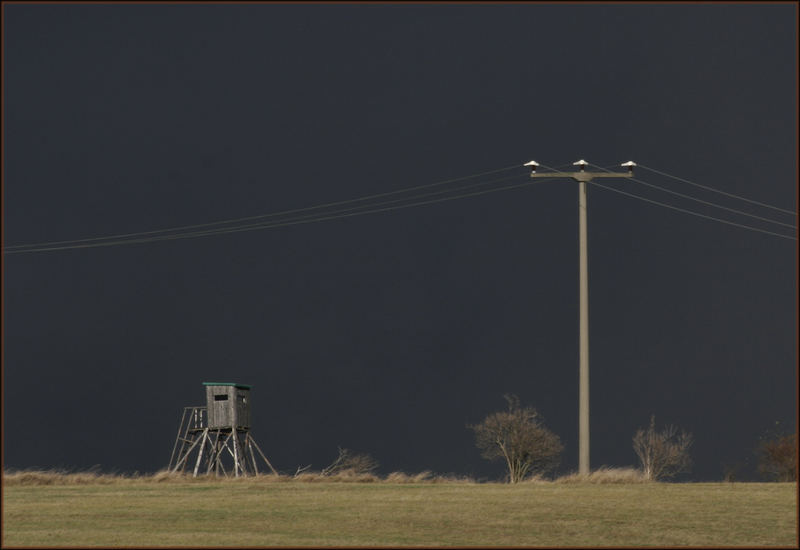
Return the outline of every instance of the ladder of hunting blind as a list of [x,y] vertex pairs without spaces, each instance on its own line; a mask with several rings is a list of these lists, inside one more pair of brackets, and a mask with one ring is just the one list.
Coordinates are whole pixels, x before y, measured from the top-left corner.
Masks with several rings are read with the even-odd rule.
[[207,417],[207,408],[203,406],[184,407],[169,465],[168,470],[177,470],[181,462],[183,462],[182,471],[185,466],[185,460],[187,455],[198,442],[203,431],[208,426]]

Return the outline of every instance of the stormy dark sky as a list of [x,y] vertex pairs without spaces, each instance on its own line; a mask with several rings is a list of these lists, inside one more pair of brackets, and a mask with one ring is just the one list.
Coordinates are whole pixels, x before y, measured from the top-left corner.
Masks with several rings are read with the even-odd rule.
[[[505,406],[505,392],[536,408],[565,444],[561,474],[578,468],[578,306],[577,183],[566,179],[358,216],[190,238],[84,247],[37,251],[12,246],[130,234],[263,215],[381,194],[507,168],[489,175],[376,199],[403,207],[425,192],[452,190],[417,202],[531,182],[522,164],[532,159],[554,168],[582,159],[606,168],[628,160],[723,192],[797,212],[797,4],[287,4],[4,4],[3,9],[3,461],[6,468],[56,468],[151,472],[167,466],[183,406],[204,404],[204,380],[252,384],[253,436],[278,470],[320,469],[335,459],[337,445],[375,456],[382,472],[427,470],[499,479],[503,468],[483,461],[466,426]],[[651,416],[694,433],[694,471],[680,479],[719,480],[725,462],[752,467],[756,439],[776,424],[795,430],[797,409],[797,230],[662,192],[639,182],[607,179],[604,186],[763,232],[699,217],[593,186],[589,188],[591,467],[635,465],[631,437]],[[795,227],[797,216],[720,194],[641,168],[637,180]]]

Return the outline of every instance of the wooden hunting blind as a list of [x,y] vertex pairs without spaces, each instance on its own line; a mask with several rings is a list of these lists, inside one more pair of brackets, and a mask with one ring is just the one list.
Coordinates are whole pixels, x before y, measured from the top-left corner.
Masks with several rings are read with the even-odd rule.
[[223,382],[203,382],[206,393],[206,406],[184,407],[174,447],[168,468],[170,472],[184,471],[189,464],[189,456],[197,452],[193,473],[195,478],[203,465],[206,474],[227,475],[230,470],[236,477],[250,473],[259,474],[255,452],[256,450],[275,475],[278,474],[250,434],[251,421],[250,394],[251,385]]
[[229,428],[250,429],[250,385],[232,383],[202,382],[206,388],[206,396],[208,416],[208,425],[209,429]]

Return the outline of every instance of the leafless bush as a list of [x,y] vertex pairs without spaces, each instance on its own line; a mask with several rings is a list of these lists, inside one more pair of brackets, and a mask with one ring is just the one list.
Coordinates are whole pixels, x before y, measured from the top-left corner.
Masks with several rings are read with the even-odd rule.
[[367,454],[353,454],[350,450],[339,447],[337,459],[321,471],[321,475],[328,476],[346,471],[351,471],[357,474],[371,474],[378,467],[378,463],[374,458]]
[[681,472],[689,471],[691,464],[689,452],[692,442],[692,434],[683,431],[679,432],[675,426],[669,425],[659,432],[655,429],[655,416],[651,415],[650,426],[646,429],[639,429],[633,437],[633,447],[639,459],[644,477],[648,480],[657,480],[672,477]]
[[297,478],[304,472],[308,470],[311,466],[311,464],[308,465],[304,467],[298,466],[293,476],[293,478]]
[[796,434],[775,436],[760,443],[757,451],[758,463],[757,469],[759,474],[768,479],[783,482],[797,481],[797,438]]
[[483,457],[490,460],[505,460],[508,472],[508,478],[511,483],[516,483],[522,480],[530,473],[542,474],[555,468],[560,463],[560,455],[563,450],[559,437],[546,428],[536,410],[530,407],[521,408],[518,397],[512,395],[505,395],[509,410],[490,414],[481,424],[467,426],[475,432],[476,445],[480,450]]

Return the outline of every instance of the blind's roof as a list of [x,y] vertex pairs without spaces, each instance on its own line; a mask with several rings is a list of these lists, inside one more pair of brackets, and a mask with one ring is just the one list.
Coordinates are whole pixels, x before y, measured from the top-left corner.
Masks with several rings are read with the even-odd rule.
[[234,386],[241,389],[249,389],[252,387],[249,385],[241,384],[230,382],[203,382],[203,385],[208,386]]

